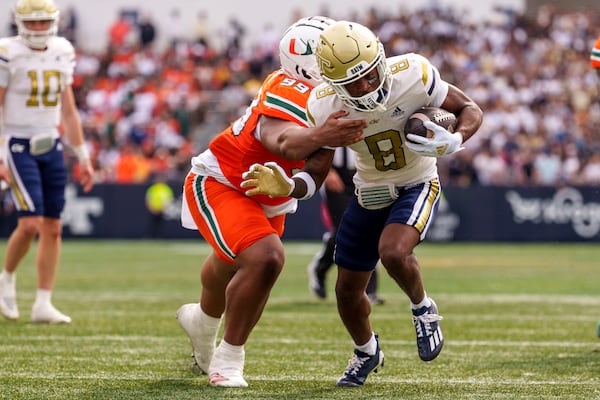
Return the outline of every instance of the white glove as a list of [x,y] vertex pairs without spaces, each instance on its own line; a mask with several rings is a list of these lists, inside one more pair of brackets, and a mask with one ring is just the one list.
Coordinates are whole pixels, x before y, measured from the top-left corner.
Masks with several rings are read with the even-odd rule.
[[463,139],[462,135],[458,132],[452,133],[440,126],[430,121],[422,122],[424,127],[434,132],[433,138],[428,138],[413,134],[407,134],[407,139],[415,143],[407,141],[406,146],[412,151],[423,156],[436,157],[440,157],[454,153],[463,149],[462,145]]
[[271,197],[287,197],[291,194],[295,187],[295,181],[287,176],[284,170],[276,162],[268,162],[264,164],[253,164],[247,172],[243,173],[242,177],[244,180],[240,185],[241,188],[254,187],[245,192],[246,196],[251,196],[259,194],[269,195]]

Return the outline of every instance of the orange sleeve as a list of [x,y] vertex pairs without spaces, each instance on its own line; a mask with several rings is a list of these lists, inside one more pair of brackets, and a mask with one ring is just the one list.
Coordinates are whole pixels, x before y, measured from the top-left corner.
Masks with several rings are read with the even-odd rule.
[[260,114],[266,116],[295,122],[302,126],[308,127],[306,112],[306,104],[312,87],[298,80],[291,78],[279,71],[269,76],[263,85],[262,97],[257,109]]
[[590,58],[592,68],[599,69],[600,69],[600,37],[598,37],[592,50]]

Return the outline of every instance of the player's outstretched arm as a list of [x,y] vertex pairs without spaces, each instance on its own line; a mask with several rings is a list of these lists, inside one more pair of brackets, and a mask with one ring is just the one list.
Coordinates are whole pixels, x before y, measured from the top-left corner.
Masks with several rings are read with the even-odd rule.
[[312,153],[322,147],[339,147],[351,145],[363,139],[363,129],[367,127],[367,122],[363,119],[343,119],[348,115],[348,111],[337,111],[330,115],[323,125],[307,128],[292,122],[269,117],[261,117],[260,124],[260,134],[262,143],[270,151],[287,159],[298,161],[307,159]]
[[311,155],[302,171],[295,174],[290,178],[282,168],[275,162],[269,162],[262,164],[254,164],[241,176],[244,180],[240,185],[242,189],[247,189],[245,195],[252,196],[259,194],[268,195],[272,197],[292,197],[303,200],[311,198],[320,187],[324,181],[330,168],[333,157],[334,151],[327,149],[321,149]]

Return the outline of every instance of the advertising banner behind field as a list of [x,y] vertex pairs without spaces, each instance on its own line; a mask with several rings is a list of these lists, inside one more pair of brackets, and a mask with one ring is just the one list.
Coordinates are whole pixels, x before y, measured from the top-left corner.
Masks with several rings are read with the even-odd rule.
[[[600,241],[600,188],[591,187],[535,188],[501,188],[489,187],[455,188],[449,187],[444,190],[437,216],[428,233],[428,241],[497,241],[501,242]],[[69,238],[143,239],[154,238],[167,239],[200,238],[198,232],[182,228],[180,223],[181,185],[171,184],[173,201],[166,203],[161,215],[151,213],[146,204],[146,196],[149,185],[105,185],[96,185],[90,193],[84,194],[74,186],[68,186],[66,193],[66,206],[63,215],[64,237]],[[298,212],[287,217],[284,239],[297,240],[320,240],[325,230],[320,218],[320,198],[317,196],[308,201],[301,201]],[[9,198],[5,194],[0,212],[0,237],[7,237],[16,223],[16,217]]]

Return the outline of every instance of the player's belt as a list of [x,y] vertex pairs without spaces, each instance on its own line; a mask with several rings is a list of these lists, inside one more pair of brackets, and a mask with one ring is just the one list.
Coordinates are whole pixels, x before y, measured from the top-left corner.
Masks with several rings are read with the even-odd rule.
[[364,208],[372,210],[384,208],[390,206],[398,197],[398,188],[393,184],[387,184],[389,185],[369,186],[364,186],[357,188],[355,192],[357,196],[359,204]]
[[30,154],[35,156],[47,153],[48,152],[53,149],[56,141],[56,138],[54,134],[46,134],[44,135],[37,135],[31,138],[29,142],[30,142]]

